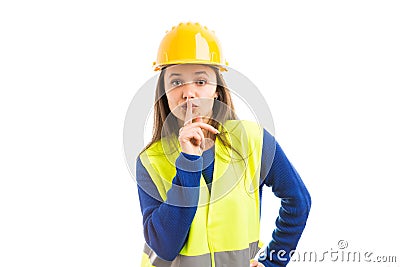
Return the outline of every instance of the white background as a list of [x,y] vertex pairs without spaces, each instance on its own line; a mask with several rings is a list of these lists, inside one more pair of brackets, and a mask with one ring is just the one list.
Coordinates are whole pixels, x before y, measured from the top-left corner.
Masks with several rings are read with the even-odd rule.
[[[400,131],[398,126],[400,77],[400,2],[393,1],[246,1],[236,4],[231,1],[81,1],[2,1],[0,5],[0,194],[0,266],[138,266],[143,243],[141,216],[136,187],[124,162],[122,137],[125,113],[137,89],[154,74],[151,67],[160,41],[168,29],[182,21],[199,22],[216,31],[231,67],[241,72],[257,85],[267,100],[274,119],[277,139],[305,182],[312,196],[313,204],[308,223],[298,247],[300,251],[335,251],[339,240],[347,240],[351,251],[371,251],[378,255],[396,255],[399,263],[399,192],[398,188],[399,170]],[[280,202],[267,192],[263,204],[263,239],[269,241]],[[326,261],[320,266],[343,265]],[[293,266],[311,266],[307,263],[292,263]],[[380,264],[375,266],[400,266],[400,264]]]

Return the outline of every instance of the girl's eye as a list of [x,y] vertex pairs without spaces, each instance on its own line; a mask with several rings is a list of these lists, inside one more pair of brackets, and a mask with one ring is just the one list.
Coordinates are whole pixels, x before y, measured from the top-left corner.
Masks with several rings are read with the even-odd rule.
[[172,86],[176,87],[177,86],[181,86],[183,84],[182,81],[178,80],[173,80],[171,83]]
[[196,81],[196,84],[202,86],[207,84],[207,81],[203,79]]

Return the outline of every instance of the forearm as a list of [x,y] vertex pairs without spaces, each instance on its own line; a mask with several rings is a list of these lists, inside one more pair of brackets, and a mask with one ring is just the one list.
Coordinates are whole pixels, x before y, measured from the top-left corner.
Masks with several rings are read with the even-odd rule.
[[281,206],[279,210],[279,215],[276,220],[276,228],[272,235],[272,240],[269,244],[266,253],[266,259],[262,263],[267,266],[286,266],[290,259],[290,252],[296,249],[298,243],[306,224],[311,205],[311,200],[310,195],[299,175],[287,158],[278,144],[276,142],[276,149],[274,159],[270,170],[265,180],[265,184],[271,187],[275,195],[281,199]]
[[[190,171],[199,167],[186,161],[187,159],[181,154],[176,163],[177,169],[176,175],[172,182],[172,186],[167,192],[167,197],[164,202],[159,197],[150,195],[158,193],[153,182],[153,189],[148,182],[145,189],[139,185],[144,183],[138,183],[139,197],[142,209],[144,234],[146,242],[158,256],[166,260],[173,260],[178,254],[185,242],[189,230],[197,209],[201,171]],[[148,175],[147,170],[144,174],[138,163],[138,172],[141,176],[142,181],[144,176]],[[152,181],[149,175],[146,179]]]
[[295,198],[282,200],[282,205],[279,211],[279,215],[276,221],[276,228],[272,235],[272,239],[267,248],[266,255],[267,257],[264,263],[267,266],[286,266],[290,260],[290,253],[295,250],[305,227],[309,211],[309,207],[310,199],[308,194],[304,194],[304,198]]

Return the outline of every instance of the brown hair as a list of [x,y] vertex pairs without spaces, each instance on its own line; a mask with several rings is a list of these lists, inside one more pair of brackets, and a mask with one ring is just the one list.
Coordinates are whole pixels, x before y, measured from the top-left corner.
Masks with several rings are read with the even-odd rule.
[[[177,118],[170,115],[171,111],[169,107],[165,90],[164,77],[166,68],[163,68],[159,76],[157,83],[155,95],[154,114],[154,118],[152,136],[151,140],[139,154],[139,155],[152,145],[154,143],[160,140],[162,136],[170,136],[174,134],[178,136],[179,128]],[[223,124],[226,120],[237,120],[238,118],[235,111],[230,92],[218,67],[212,67],[216,73],[217,81],[217,86],[216,91],[218,95],[217,100],[219,101],[214,101],[212,119],[210,119],[209,124],[218,129],[219,124]],[[240,155],[243,160],[243,158],[238,151],[231,146],[226,136],[226,132],[222,129],[221,133],[215,136],[221,141],[221,143],[225,146],[230,148]]]

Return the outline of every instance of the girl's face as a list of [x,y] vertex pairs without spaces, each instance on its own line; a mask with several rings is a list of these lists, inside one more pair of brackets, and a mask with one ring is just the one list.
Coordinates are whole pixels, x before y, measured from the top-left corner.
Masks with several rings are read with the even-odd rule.
[[178,65],[174,65],[166,68],[164,78],[165,89],[169,107],[171,111],[176,117],[182,121],[184,121],[186,110],[186,103],[187,99],[191,99],[192,105],[192,110],[193,118],[195,117],[202,116],[206,120],[212,116],[212,111],[214,100],[219,95],[216,91],[217,85],[216,72],[210,67],[205,65],[189,64],[182,64]]

